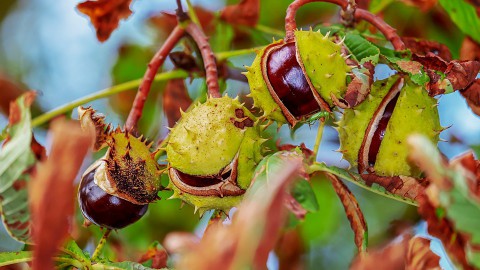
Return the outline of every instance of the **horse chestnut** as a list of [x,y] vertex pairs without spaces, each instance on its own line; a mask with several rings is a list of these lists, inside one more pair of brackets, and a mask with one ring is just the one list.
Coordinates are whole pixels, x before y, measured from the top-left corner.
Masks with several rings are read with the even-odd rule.
[[327,36],[323,36],[320,32],[304,31],[296,31],[294,42],[286,42],[282,40],[272,43],[258,53],[251,67],[247,67],[246,75],[251,89],[251,96],[254,100],[255,106],[261,108],[264,112],[265,117],[281,123],[288,123],[292,126],[309,116],[321,110],[328,111],[333,104],[331,96],[341,98],[346,90],[346,75],[350,70],[341,54],[341,46],[329,40]]
[[421,176],[421,171],[407,160],[408,154],[408,148],[405,142],[408,136],[415,133],[422,134],[430,139],[432,143],[437,144],[439,140],[439,134],[442,130],[440,125],[436,99],[429,96],[427,91],[421,86],[415,84],[405,75],[395,75],[387,79],[378,81],[373,84],[367,100],[357,106],[350,109],[345,109],[342,119],[338,124],[338,129],[340,141],[340,150],[345,158],[353,166],[358,166],[359,173],[369,172],[381,176],[393,176],[400,175],[416,177]]
[[139,205],[109,194],[99,187],[95,182],[95,178],[98,174],[97,167],[83,175],[79,188],[78,197],[80,207],[84,216],[93,223],[99,226],[111,229],[120,229],[139,220],[146,212],[148,208],[148,204],[143,205]]
[[187,113],[183,113],[182,117],[175,127],[171,130],[170,137],[166,150],[169,163],[169,172],[170,182],[168,187],[174,191],[172,198],[179,198],[192,205],[202,213],[207,210],[212,209],[227,210],[238,204],[249,185],[255,168],[262,157],[260,149],[265,139],[260,138],[255,122],[255,118],[238,100],[227,97],[220,98],[210,98],[206,102],[195,107]]

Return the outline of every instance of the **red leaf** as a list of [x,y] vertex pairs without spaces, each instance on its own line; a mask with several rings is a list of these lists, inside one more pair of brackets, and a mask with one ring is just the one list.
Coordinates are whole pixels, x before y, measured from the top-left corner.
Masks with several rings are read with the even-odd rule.
[[350,222],[351,227],[354,233],[355,237],[354,241],[360,253],[366,252],[366,243],[369,239],[365,239],[368,230],[366,222],[357,200],[345,184],[336,176],[331,174],[326,174],[330,180],[335,191],[339,198],[345,210],[347,217]]
[[412,177],[404,176],[394,176],[390,177],[386,176],[380,176],[373,174],[361,174],[362,179],[366,181],[366,184],[370,186],[375,183],[383,187],[391,193],[399,195],[403,197],[408,198],[415,200],[418,196],[424,192],[424,188],[428,185],[428,181],[425,179],[417,179]]
[[166,250],[159,245],[154,245],[156,246],[151,246],[147,251],[147,252],[142,255],[138,262],[143,263],[147,261],[152,260],[151,268],[158,269],[166,268],[167,266],[168,255]]
[[[451,61],[452,57],[449,49],[446,45],[439,43],[435,41],[426,40],[422,40],[412,37],[402,37],[402,41],[404,42],[406,47],[411,50],[413,54],[424,56],[430,53],[432,53],[447,61]],[[474,59],[469,59],[472,60]]]
[[[348,106],[345,107],[354,107],[363,102],[370,92],[370,89],[373,82],[374,66],[371,62],[367,62],[363,65],[366,69],[364,73],[367,79],[365,81],[358,77],[354,76],[353,80],[349,83],[344,99]],[[342,107],[343,102],[335,102],[341,107]],[[331,96],[334,100],[338,99],[333,95]]]
[[25,92],[22,88],[13,82],[9,79],[0,74],[0,89],[2,89],[0,93],[0,112],[1,110],[5,114],[9,112],[10,103],[13,102]]
[[431,241],[425,238],[419,237],[413,237],[409,242],[408,251],[406,255],[406,270],[425,269],[440,269],[439,263],[440,257],[431,251],[430,246]]
[[462,43],[462,45],[460,51],[460,59],[463,60],[473,60],[480,61],[480,44],[479,44],[471,38],[468,36],[466,36]]
[[444,82],[439,80],[440,76],[432,71],[439,71],[445,74],[447,79],[450,81],[454,90],[462,90],[469,86],[475,79],[480,69],[480,61],[463,61],[455,60],[448,62],[433,53],[429,53],[425,56],[413,55],[413,60],[419,62],[427,69],[427,73],[430,77],[430,81],[427,86],[427,91],[428,89],[431,96],[445,93],[445,87]]
[[33,232],[32,236],[35,244],[34,250],[33,269],[53,269],[53,263],[52,258],[57,252],[58,248],[66,238],[68,232],[69,226],[72,222],[74,210],[75,191],[73,182],[86,154],[93,141],[93,131],[89,133],[82,132],[78,122],[61,120],[55,120],[52,125],[53,142],[49,158],[45,161],[39,164],[36,172],[29,188],[30,207],[32,214]]
[[169,127],[173,127],[180,118],[181,116],[181,111],[179,110],[186,111],[192,103],[192,101],[189,95],[183,79],[172,79],[174,80],[169,80],[165,89],[163,96],[163,106],[166,117],[167,118]]
[[415,6],[417,7],[424,12],[428,11],[429,10],[436,5],[437,1],[438,0],[401,0],[401,2],[403,2],[408,5]]
[[465,99],[466,99],[467,103],[471,109],[474,113],[480,116],[480,79],[476,79],[471,85],[464,90],[460,92]]
[[468,179],[467,183],[472,194],[480,201],[480,161],[475,159],[474,155],[472,151],[469,151],[451,160],[450,163],[455,166],[461,166],[465,169],[464,173],[464,177]]
[[260,0],[242,0],[241,2],[235,5],[230,5],[224,8],[221,13],[221,19],[233,25],[244,25],[254,27],[257,23],[259,18],[260,8]]
[[303,240],[300,234],[298,229],[290,229],[283,232],[275,248],[275,252],[278,257],[279,261],[279,269],[289,269],[296,270],[305,269],[304,261],[302,257],[305,252],[305,248]]
[[97,39],[102,42],[106,41],[110,36],[113,31],[117,28],[120,20],[127,18],[132,14],[132,12],[129,7],[132,1],[133,0],[90,0],[81,3],[77,5],[78,10],[83,13],[90,17],[91,22],[96,29]]
[[[264,269],[269,252],[273,249],[278,239],[279,233],[286,219],[286,209],[282,207],[287,187],[298,175],[302,162],[300,156],[291,156],[286,159],[282,170],[270,177],[276,181],[267,181],[263,179],[255,182],[254,186],[250,188],[234,216],[230,225],[225,225],[217,221],[210,225],[199,244],[189,248],[183,253],[179,262],[176,266],[180,269],[242,269],[247,268]],[[168,236],[165,245],[167,249],[173,242]]]

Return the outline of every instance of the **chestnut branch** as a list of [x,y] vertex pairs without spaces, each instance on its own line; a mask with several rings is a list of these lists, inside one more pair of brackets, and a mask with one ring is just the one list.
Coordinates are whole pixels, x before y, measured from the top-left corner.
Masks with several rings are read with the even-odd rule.
[[344,12],[349,13],[353,13],[353,18],[356,20],[364,20],[368,22],[377,28],[392,44],[395,50],[403,50],[406,48],[405,45],[401,39],[397,34],[395,29],[389,25],[382,19],[366,10],[357,8],[352,10],[347,0],[297,0],[289,5],[285,19],[285,25],[286,33],[285,42],[292,41],[294,38],[294,32],[297,28],[295,17],[297,10],[304,5],[313,2],[326,2],[335,4],[341,7]]
[[168,55],[177,43],[184,35],[185,31],[181,26],[177,25],[162,46],[157,52],[151,60],[145,73],[141,84],[135,98],[131,109],[125,124],[125,128],[128,130],[135,130],[138,122],[142,115],[144,106],[151,88],[154,78],[160,66],[162,66]]

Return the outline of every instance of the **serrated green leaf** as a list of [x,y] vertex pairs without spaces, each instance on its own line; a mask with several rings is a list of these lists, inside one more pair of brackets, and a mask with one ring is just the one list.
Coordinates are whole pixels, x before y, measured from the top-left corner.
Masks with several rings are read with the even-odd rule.
[[345,37],[345,45],[352,54],[355,59],[362,64],[368,61],[370,61],[374,64],[378,63],[380,52],[379,48],[374,45],[370,42],[358,34],[351,33],[347,33]]
[[[30,180],[30,175],[23,172],[35,163],[35,158],[30,146],[32,138],[31,123],[31,114],[26,100],[31,93],[20,96],[16,101],[18,112],[18,121],[8,128],[8,132],[9,140],[0,151],[0,210],[2,221],[10,235],[18,241],[25,243],[29,241],[30,235],[30,215],[28,205],[28,197],[25,184]],[[14,183],[20,183],[15,186]]]
[[65,243],[63,250],[66,254],[67,255],[77,260],[84,261],[90,263],[90,256],[83,251],[77,244],[74,240],[70,240]]
[[319,208],[318,202],[314,192],[309,182],[304,180],[297,180],[293,185],[291,192],[292,195],[299,204],[306,210],[310,212],[317,212]]
[[23,262],[27,262],[32,260],[32,252],[28,251],[21,251],[19,252],[1,252],[0,255],[0,267],[3,266],[19,263]]
[[440,0],[439,2],[448,14],[453,22],[459,27],[462,32],[471,37],[477,42],[480,42],[480,19],[477,15],[475,7],[463,0]]

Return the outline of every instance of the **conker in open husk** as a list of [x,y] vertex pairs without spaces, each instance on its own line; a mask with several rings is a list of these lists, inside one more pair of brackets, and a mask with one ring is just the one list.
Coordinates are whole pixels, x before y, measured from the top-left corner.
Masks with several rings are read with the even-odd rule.
[[128,201],[107,193],[96,184],[94,180],[97,169],[94,169],[87,173],[83,176],[79,187],[78,196],[80,207],[85,218],[99,226],[111,229],[120,229],[137,221],[145,214],[148,208],[148,204],[141,205],[132,203]]
[[412,134],[421,134],[427,137],[436,145],[439,140],[439,134],[442,129],[440,125],[437,107],[437,100],[429,96],[427,91],[421,86],[414,84],[407,75],[395,75],[387,79],[378,81],[373,84],[368,98],[357,106],[350,109],[345,109],[342,119],[338,123],[338,129],[340,141],[340,150],[345,158],[353,166],[357,166],[359,173],[367,172],[382,176],[400,176],[398,175],[417,177],[421,176],[421,170],[407,160],[408,154],[407,137]]
[[261,145],[265,140],[260,137],[255,122],[255,118],[238,100],[225,97],[219,98],[210,98],[205,103],[195,106],[191,111],[183,113],[182,117],[175,127],[171,130],[170,137],[166,150],[169,163],[169,172],[170,182],[168,187],[174,191],[172,198],[179,198],[192,205],[202,213],[207,210],[217,209],[226,211],[239,203],[250,184],[253,173],[257,164],[261,159]]
[[292,126],[319,111],[329,111],[333,105],[331,95],[341,99],[346,90],[346,80],[347,74],[350,70],[341,54],[341,46],[331,41],[319,32],[305,31],[295,31],[295,40],[291,42],[277,41],[260,50],[251,66],[247,68],[246,74],[251,90],[251,96],[254,100],[255,106],[261,108],[266,118],[282,123],[288,123]]

